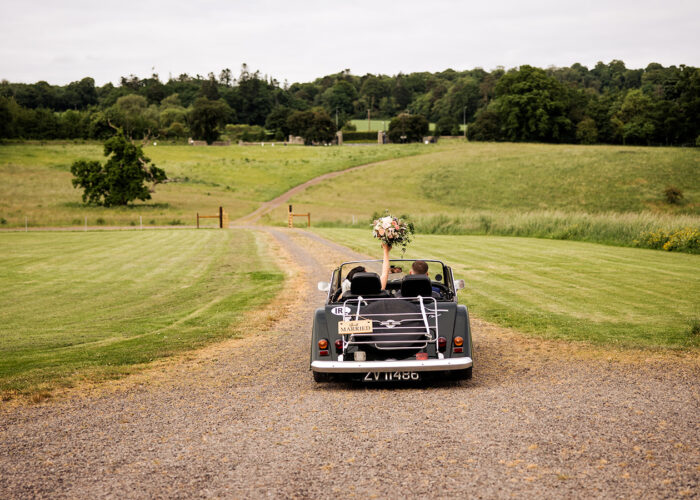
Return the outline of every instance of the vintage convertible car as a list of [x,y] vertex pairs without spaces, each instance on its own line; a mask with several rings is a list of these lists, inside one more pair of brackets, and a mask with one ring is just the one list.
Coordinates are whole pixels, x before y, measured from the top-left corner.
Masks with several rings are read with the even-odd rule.
[[[429,267],[428,275],[412,275],[408,273],[414,260],[391,260],[391,271],[386,290],[381,290],[380,274],[382,264],[380,260],[347,262],[333,271],[330,282],[319,282],[319,290],[328,292],[325,306],[317,309],[314,317],[311,346],[311,368],[315,382],[325,382],[335,379],[359,380],[368,382],[391,381],[416,381],[428,376],[456,379],[470,379],[472,374],[472,340],[467,307],[457,303],[457,290],[464,288],[464,280],[454,280],[451,268],[436,260],[425,260]],[[354,273],[351,282],[345,282],[348,273],[360,265],[366,271]],[[343,291],[343,282],[351,288]]]

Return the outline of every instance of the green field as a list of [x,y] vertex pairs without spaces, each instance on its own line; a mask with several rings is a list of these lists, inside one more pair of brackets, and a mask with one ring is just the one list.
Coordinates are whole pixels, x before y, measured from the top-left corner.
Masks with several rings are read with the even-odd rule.
[[[468,236],[436,236],[418,235],[406,254],[406,258],[436,258],[453,267],[456,278],[464,278],[468,287],[460,293],[460,300],[468,305],[473,314],[497,324],[549,338],[573,340],[627,347],[654,348],[697,348],[700,344],[700,257],[639,249],[612,247],[586,243],[523,238]],[[366,254],[380,256],[380,247],[369,230],[329,229],[314,230],[323,236]]]
[[81,200],[82,191],[74,189],[71,183],[70,165],[78,158],[104,160],[101,144],[48,143],[0,145],[0,227],[24,227],[26,216],[30,226],[81,226],[87,216],[89,225],[122,225],[137,224],[140,215],[146,225],[194,224],[196,213],[214,213],[223,205],[233,219],[252,211],[260,204],[309,179],[325,173],[363,164],[421,153],[444,146],[411,145],[407,146],[364,147],[244,146],[214,147],[172,146],[150,146],[143,149],[158,167],[164,168],[171,182],[158,186],[152,200],[127,207],[104,208],[83,206]]
[[140,364],[232,336],[243,311],[262,306],[275,297],[284,275],[271,265],[269,255],[258,255],[258,248],[265,247],[252,232],[174,229],[120,232],[12,233],[0,234],[0,352],[0,392],[5,396],[70,385],[82,379],[97,380],[121,376]]
[[[317,221],[335,225],[365,224],[374,212],[387,208],[396,214],[406,213],[412,216],[421,232],[440,234],[491,234],[580,240],[631,246],[647,232],[660,230],[675,232],[688,227],[700,232],[700,151],[696,149],[605,146],[563,146],[534,144],[454,143],[449,148],[429,154],[387,162],[359,172],[350,173],[314,186],[291,200],[301,210],[319,214]],[[678,187],[684,194],[683,202],[673,205],[666,202],[663,191],[670,185]]]
[[[445,259],[469,285],[462,297],[477,316],[530,334],[630,347],[693,349],[700,345],[699,256],[558,240],[582,240],[634,247],[645,233],[684,231],[690,239],[700,236],[700,154],[697,149],[443,142],[438,145],[343,147],[226,147],[150,146],[145,151],[174,181],[159,187],[152,202],[119,208],[84,207],[71,185],[70,164],[77,158],[102,159],[100,144],[17,144],[0,146],[0,228],[23,226],[26,215],[31,226],[81,225],[86,216],[90,225],[132,225],[142,216],[145,224],[193,224],[195,212],[213,212],[222,204],[233,218],[251,212],[261,203],[315,176],[361,164],[382,162],[313,186],[291,200],[297,212],[310,211],[318,232],[363,252],[378,255],[378,244],[369,237],[369,218],[385,209],[412,216],[420,232],[408,255]],[[260,252],[265,245],[251,232],[172,230],[124,232],[0,233],[0,350],[0,391],[6,396],[124,375],[151,361],[233,335],[242,312],[262,306],[278,289],[283,277]],[[663,190],[672,184],[684,192],[683,202],[674,206],[663,201]],[[286,224],[286,205],[264,217],[262,223]],[[544,239],[499,237],[492,235],[533,236]]]

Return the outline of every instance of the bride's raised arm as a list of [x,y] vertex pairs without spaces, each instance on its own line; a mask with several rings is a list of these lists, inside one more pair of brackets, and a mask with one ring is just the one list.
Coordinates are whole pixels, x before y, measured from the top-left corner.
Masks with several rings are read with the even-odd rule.
[[383,250],[383,256],[382,273],[380,278],[381,282],[381,289],[385,290],[387,285],[390,268],[389,258],[389,254],[391,247],[385,243],[382,244]]

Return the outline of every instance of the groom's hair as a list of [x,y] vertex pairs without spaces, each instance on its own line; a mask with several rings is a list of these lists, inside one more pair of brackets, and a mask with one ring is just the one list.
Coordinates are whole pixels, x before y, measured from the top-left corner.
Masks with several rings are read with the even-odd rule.
[[428,265],[425,261],[419,260],[413,262],[412,267],[414,274],[427,274],[428,270]]
[[352,281],[353,278],[356,273],[361,272],[365,272],[365,268],[362,266],[357,266],[350,271],[349,271],[346,277],[347,281]]

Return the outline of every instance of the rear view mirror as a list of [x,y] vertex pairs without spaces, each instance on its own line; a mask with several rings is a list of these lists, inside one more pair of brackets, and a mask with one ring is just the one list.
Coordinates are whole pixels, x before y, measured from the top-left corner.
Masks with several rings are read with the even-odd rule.
[[318,290],[325,292],[328,292],[330,289],[330,283],[326,282],[318,282]]
[[465,288],[465,281],[463,279],[453,280],[455,290],[461,290]]

